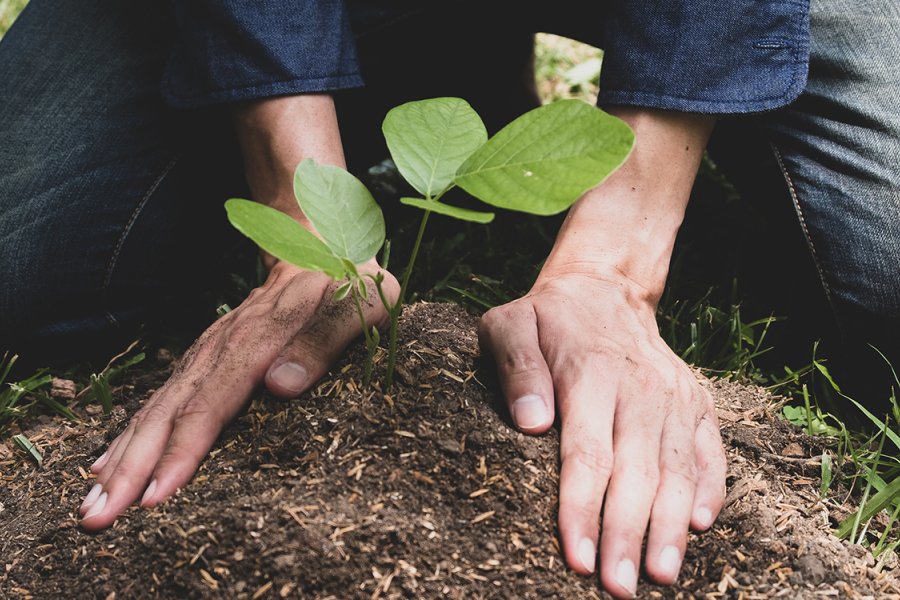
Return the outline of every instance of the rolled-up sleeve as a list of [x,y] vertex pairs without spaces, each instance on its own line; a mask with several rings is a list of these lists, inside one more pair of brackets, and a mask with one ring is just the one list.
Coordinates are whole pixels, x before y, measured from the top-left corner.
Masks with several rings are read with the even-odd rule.
[[339,0],[175,0],[179,36],[166,67],[162,83],[162,94],[167,104],[174,108],[194,108],[217,103],[279,95],[338,90],[362,85],[352,30],[343,2]]
[[809,29],[808,0],[689,0],[677,1],[621,0],[612,3],[603,27],[605,50],[598,101],[599,105],[632,105],[700,113],[745,113],[769,110],[783,106],[794,100],[806,86],[809,55]]

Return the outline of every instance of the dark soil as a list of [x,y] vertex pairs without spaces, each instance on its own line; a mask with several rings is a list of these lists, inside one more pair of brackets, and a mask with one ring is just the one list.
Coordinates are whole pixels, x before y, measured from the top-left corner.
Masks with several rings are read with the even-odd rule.
[[[451,305],[418,304],[405,312],[399,346],[400,382],[388,395],[360,385],[363,349],[354,346],[315,389],[298,400],[281,403],[260,392],[245,415],[226,430],[192,482],[175,497],[151,511],[133,507],[108,530],[93,535],[80,530],[76,513],[92,482],[87,470],[174,366],[143,372],[135,370],[115,393],[120,405],[109,417],[93,412],[79,425],[44,418],[25,433],[44,453],[40,468],[10,443],[0,449],[0,598],[337,598],[601,598],[596,578],[582,578],[565,567],[557,533],[558,431],[534,439],[512,430],[498,396],[491,363],[479,357],[475,319]],[[821,439],[807,437],[774,416],[773,400],[760,389],[703,380],[716,399],[729,460],[727,507],[709,533],[691,534],[679,584],[668,588],[641,581],[639,598],[714,598],[752,600],[767,598],[887,597],[900,591],[893,572],[897,564],[878,565],[866,551],[829,535],[836,520],[848,514],[843,495],[818,501]],[[380,355],[375,377],[386,361]]]

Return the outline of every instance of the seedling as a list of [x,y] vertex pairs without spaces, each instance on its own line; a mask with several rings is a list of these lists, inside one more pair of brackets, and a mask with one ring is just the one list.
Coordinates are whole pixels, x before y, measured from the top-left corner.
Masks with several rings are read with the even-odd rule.
[[365,381],[368,385],[373,357],[380,339],[376,328],[368,329],[358,297],[368,298],[364,278],[372,279],[391,320],[386,385],[391,387],[396,350],[397,327],[409,280],[429,216],[433,213],[485,224],[493,220],[494,213],[468,210],[441,202],[443,195],[458,186],[491,206],[541,215],[552,215],[567,209],[587,190],[599,184],[624,162],[634,146],[634,133],[624,122],[578,100],[559,101],[526,113],[489,139],[481,117],[464,101],[453,97],[407,103],[388,112],[382,128],[393,160],[401,174],[424,198],[401,198],[401,202],[425,211],[402,283],[398,301],[389,303],[382,288],[383,274],[360,273],[356,267],[372,259],[384,242],[385,230],[382,212],[364,185],[345,170],[304,159],[295,172],[294,191],[300,206],[322,240],[284,213],[246,200],[232,199],[225,203],[231,223],[266,251],[303,269],[324,272],[337,281],[346,280],[333,295],[336,301],[352,295],[363,326],[368,352]]
[[79,420],[69,409],[39,390],[43,386],[51,382],[52,376],[46,373],[46,369],[42,369],[30,378],[17,382],[4,382],[18,357],[14,356],[8,359],[6,354],[0,360],[0,403],[0,435],[4,434],[14,419],[19,419],[27,416],[34,402],[23,405],[18,403],[22,400],[32,398],[46,405],[59,414],[72,421]]

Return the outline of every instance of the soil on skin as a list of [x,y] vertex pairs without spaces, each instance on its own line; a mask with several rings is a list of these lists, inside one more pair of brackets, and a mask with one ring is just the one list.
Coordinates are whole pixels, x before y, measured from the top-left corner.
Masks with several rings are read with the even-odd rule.
[[[116,392],[120,406],[107,418],[93,410],[80,425],[45,419],[25,432],[44,454],[41,468],[10,444],[0,448],[0,592],[2,598],[331,598],[601,598],[597,579],[578,576],[564,566],[556,526],[559,435],[555,429],[543,437],[526,437],[512,429],[498,397],[492,364],[479,357],[475,319],[451,305],[419,304],[405,311],[399,346],[400,383],[387,394],[360,385],[363,350],[352,347],[324,380],[300,399],[281,403],[260,392],[246,414],[225,430],[195,478],[175,497],[151,511],[132,507],[108,530],[92,535],[80,530],[76,511],[93,483],[87,469],[170,372],[173,365],[146,372],[134,371]],[[894,576],[895,560],[878,566],[869,553],[829,535],[836,518],[845,516],[844,496],[818,501],[821,443],[773,416],[772,399],[759,389],[704,380],[716,400],[729,462],[727,506],[710,532],[691,535],[678,585],[661,587],[641,578],[639,598],[721,599],[887,597],[900,591]],[[384,375],[382,355],[375,376]]]

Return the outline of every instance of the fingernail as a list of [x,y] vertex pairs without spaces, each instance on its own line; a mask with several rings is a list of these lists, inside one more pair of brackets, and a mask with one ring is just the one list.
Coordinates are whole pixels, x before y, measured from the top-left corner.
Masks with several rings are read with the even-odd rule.
[[661,569],[670,576],[673,580],[677,579],[680,569],[682,559],[681,554],[678,548],[670,545],[665,547],[660,553],[658,558],[658,562]]
[[703,529],[707,529],[712,525],[713,519],[711,511],[707,507],[702,507],[697,510],[697,520]]
[[637,572],[634,563],[628,559],[624,559],[617,564],[615,575],[615,581],[633,597],[635,596],[637,584]]
[[99,483],[94,485],[91,489],[89,493],[85,498],[81,507],[80,511],[83,513],[89,510],[96,501],[100,495],[102,491],[102,487]]
[[107,452],[105,452],[91,465],[90,470],[92,470],[97,467],[97,466],[103,462],[107,455]]
[[105,507],[108,495],[105,491],[99,497],[93,505],[90,511],[85,515],[84,519],[88,519],[101,513]]
[[299,393],[304,386],[308,379],[308,372],[302,367],[294,363],[284,363],[272,371],[271,377],[274,382],[280,386],[288,390]]
[[515,401],[511,408],[512,417],[517,425],[521,428],[528,429],[532,429],[543,425],[547,422],[549,415],[542,397],[533,394],[524,396]]
[[152,505],[148,505],[148,501],[153,495],[156,489],[157,485],[157,480],[154,479],[149,485],[146,490],[142,498],[141,502],[141,506],[149,508],[155,505],[155,501]]
[[578,548],[578,555],[583,566],[587,571],[592,573],[595,569],[596,557],[596,549],[593,541],[588,538],[583,538],[580,542]]

